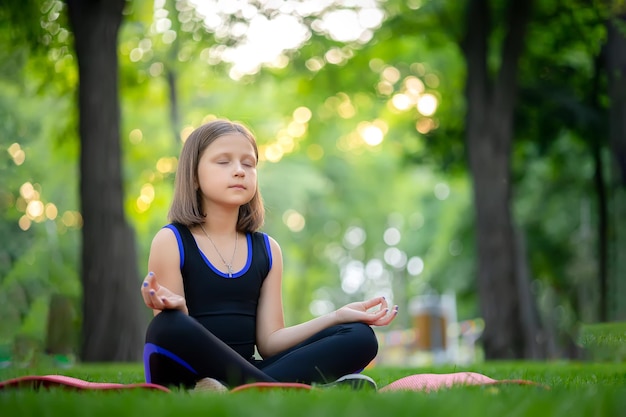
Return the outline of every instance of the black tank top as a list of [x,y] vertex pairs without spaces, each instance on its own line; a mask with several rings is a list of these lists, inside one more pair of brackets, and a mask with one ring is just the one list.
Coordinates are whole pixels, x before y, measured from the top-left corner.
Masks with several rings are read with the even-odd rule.
[[190,230],[185,226],[174,223],[165,226],[173,231],[177,238],[180,256],[180,265],[189,315],[194,318],[208,330],[247,359],[252,359],[254,354],[256,327],[256,313],[261,287],[272,265],[271,253],[268,236],[260,232],[245,234],[248,251],[247,261],[243,269],[234,273],[231,277],[215,268],[200,250]]

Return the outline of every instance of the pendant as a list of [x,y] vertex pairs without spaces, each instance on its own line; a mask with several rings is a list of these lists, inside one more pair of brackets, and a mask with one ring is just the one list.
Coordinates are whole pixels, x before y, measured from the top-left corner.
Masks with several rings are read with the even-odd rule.
[[232,271],[232,266],[228,264],[226,266],[228,270],[228,274],[229,278],[232,278],[233,270]]

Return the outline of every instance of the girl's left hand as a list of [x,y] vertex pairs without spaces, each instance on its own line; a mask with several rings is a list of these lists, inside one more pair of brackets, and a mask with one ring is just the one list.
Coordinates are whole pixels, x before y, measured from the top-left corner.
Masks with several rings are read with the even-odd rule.
[[[355,322],[361,322],[370,325],[379,326],[383,326],[387,325],[393,321],[397,315],[399,306],[395,305],[392,309],[389,309],[385,297],[377,297],[366,301],[350,303],[342,307],[335,312],[338,321],[342,323]],[[376,310],[368,311],[376,306],[381,306]]]

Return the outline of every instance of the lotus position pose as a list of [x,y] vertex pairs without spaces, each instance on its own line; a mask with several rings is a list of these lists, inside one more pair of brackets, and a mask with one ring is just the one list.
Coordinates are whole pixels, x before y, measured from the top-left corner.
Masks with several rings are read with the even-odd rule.
[[377,340],[371,327],[388,325],[397,316],[397,306],[389,308],[384,297],[348,304],[333,312],[287,328],[284,323],[281,286],[283,267],[281,248],[275,240],[259,230],[264,220],[264,209],[257,179],[258,150],[254,136],[245,126],[226,120],[214,120],[199,127],[188,137],[182,149],[176,176],[173,201],[168,216],[169,223],[157,232],[152,242],[149,258],[149,272],[140,289],[145,303],[155,314],[146,332],[144,355],[146,381],[160,385],[190,388],[205,380],[215,381],[227,388],[253,382],[296,382],[312,384],[359,379],[359,373],[377,355]]

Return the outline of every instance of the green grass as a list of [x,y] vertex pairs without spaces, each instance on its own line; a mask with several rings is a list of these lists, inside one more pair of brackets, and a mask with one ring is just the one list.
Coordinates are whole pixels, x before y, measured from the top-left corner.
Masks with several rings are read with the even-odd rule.
[[[497,379],[527,379],[547,385],[550,389],[529,386],[503,385],[495,387],[460,387],[428,393],[412,392],[379,393],[373,392],[354,392],[340,389],[305,392],[298,391],[246,392],[228,394],[176,392],[168,393],[145,391],[100,392],[96,391],[78,392],[56,389],[36,391],[25,389],[0,392],[0,416],[69,416],[73,415],[117,417],[132,416],[150,417],[163,416],[191,417],[238,416],[270,417],[295,416],[299,417],[438,416],[562,416],[566,417],[589,416],[626,416],[626,363],[521,362],[488,362],[466,367],[450,366],[431,368],[403,368],[375,367],[364,372],[376,380],[381,387],[400,377],[416,373],[440,373],[466,371],[478,372]],[[22,375],[58,373],[91,381],[130,383],[143,381],[143,373],[141,364],[122,364],[88,365],[82,364],[69,369],[8,367],[0,370],[0,380]]]
[[587,324],[581,326],[579,333],[579,344],[584,347],[587,355],[590,359],[602,361],[619,361],[623,362],[626,361],[626,322],[606,322],[608,323]]

